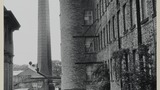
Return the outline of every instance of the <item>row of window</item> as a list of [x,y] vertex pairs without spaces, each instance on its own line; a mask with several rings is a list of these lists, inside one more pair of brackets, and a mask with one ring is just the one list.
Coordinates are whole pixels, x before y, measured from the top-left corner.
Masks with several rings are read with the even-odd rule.
[[[110,2],[114,1],[112,0],[100,0],[98,4],[96,6],[94,10],[95,14],[94,12],[95,18],[95,20],[99,20],[104,14],[107,10],[108,5],[109,7]],[[87,10],[86,12],[85,10],[84,20],[84,24],[87,25],[92,25],[93,23],[93,17],[94,19],[93,15],[93,11],[91,10]],[[117,1],[117,4],[119,4],[119,0],[115,0]]]
[[[101,18],[105,11],[106,11],[109,4],[112,0],[100,0],[95,9],[95,14],[94,12],[95,18],[95,20],[97,20]],[[85,14],[84,17],[84,24],[87,25],[92,25],[93,23],[93,17],[94,19],[93,15],[93,11],[91,10],[86,10],[84,14]]]
[[[92,16],[95,16],[95,20],[96,20],[100,19],[104,14],[106,10],[107,12],[107,7],[108,7],[110,2],[114,0],[100,0],[98,4],[97,2],[97,5],[94,10],[95,10],[93,14],[93,10],[86,10],[84,14],[84,24],[87,25],[92,25],[94,20],[93,19],[94,17]],[[141,19],[141,21],[147,18],[147,0],[141,0],[139,1],[140,5]],[[135,24],[133,22],[135,21],[135,17],[136,7],[135,9],[136,5],[135,7],[136,3],[136,0],[131,0],[129,1],[130,5],[129,4],[130,8],[129,6],[130,10],[131,24],[131,25]],[[126,4],[124,4],[123,7],[123,18],[124,16],[123,20],[124,19],[123,21],[125,21],[125,19],[126,19],[124,15],[125,15],[129,12],[127,12]],[[156,14],[156,0],[152,0],[153,8],[153,14]],[[117,6],[121,5],[120,4],[119,0],[116,0],[116,1]],[[126,25],[124,22],[124,26]]]
[[[96,35],[100,37],[94,39],[92,44],[91,44],[94,48],[93,47],[93,51],[99,51],[104,48],[107,47],[105,46],[118,38],[122,37],[129,29],[133,29],[134,26],[135,28],[136,14],[135,10],[136,11],[134,7],[135,7],[135,2],[136,4],[135,0],[130,0],[130,7],[129,5],[130,11],[130,27],[128,26],[128,22],[126,22],[126,20],[127,16],[126,16],[128,12],[126,4],[123,5],[122,13],[120,10],[119,10],[116,15],[113,16],[108,22],[101,30],[98,34],[99,35]],[[146,8],[146,0],[141,0],[141,6],[140,10],[141,10],[144,12],[142,13],[146,12],[146,9],[143,8]],[[88,24],[94,21],[92,20],[94,19],[91,19],[93,15],[93,13],[88,11],[86,12],[88,16],[89,16],[91,21],[89,22],[88,20]],[[147,14],[143,14],[142,19],[145,19],[145,15]],[[123,23],[120,22],[124,21],[123,22]],[[101,5],[103,5],[102,3]],[[123,29],[122,27],[123,25]]]

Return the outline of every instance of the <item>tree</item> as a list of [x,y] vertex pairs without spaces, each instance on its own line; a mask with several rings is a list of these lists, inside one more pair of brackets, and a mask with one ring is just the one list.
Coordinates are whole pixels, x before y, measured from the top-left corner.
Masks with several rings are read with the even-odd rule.
[[60,78],[61,72],[61,61],[57,60],[53,60],[52,63],[52,75],[55,76],[59,76]]
[[110,77],[109,70],[106,66],[106,64],[100,64],[98,65],[97,65],[95,70],[94,70],[92,74],[94,78],[92,82],[92,83],[97,84],[99,85],[99,89],[102,90],[110,90]]

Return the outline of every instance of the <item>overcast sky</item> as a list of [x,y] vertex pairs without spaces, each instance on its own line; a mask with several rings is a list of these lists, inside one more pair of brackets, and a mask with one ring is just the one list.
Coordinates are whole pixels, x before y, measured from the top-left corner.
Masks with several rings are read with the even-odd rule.
[[[37,63],[37,49],[38,25],[38,0],[4,0],[4,4],[7,9],[12,11],[13,15],[14,14],[21,26],[20,29],[13,32],[14,48],[14,54],[13,63],[18,65],[27,64],[31,61],[34,63]],[[52,60],[61,60],[60,53],[60,26],[59,13],[60,15],[59,8],[59,0],[49,0],[50,4],[50,22],[51,38],[51,42]]]

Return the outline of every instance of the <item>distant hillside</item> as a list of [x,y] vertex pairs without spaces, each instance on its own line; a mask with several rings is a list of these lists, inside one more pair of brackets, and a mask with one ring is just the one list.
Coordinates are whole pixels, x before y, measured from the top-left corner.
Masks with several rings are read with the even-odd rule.
[[28,65],[18,65],[14,64],[13,67],[13,71],[24,70],[26,70],[28,67]]

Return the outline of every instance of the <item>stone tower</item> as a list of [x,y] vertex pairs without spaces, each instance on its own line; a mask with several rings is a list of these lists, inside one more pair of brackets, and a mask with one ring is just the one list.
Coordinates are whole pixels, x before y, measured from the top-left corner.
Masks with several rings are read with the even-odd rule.
[[[50,37],[50,24],[49,19],[50,21],[49,16],[49,0],[38,0],[38,64],[39,72],[47,76],[51,76],[52,75],[51,56],[51,52]],[[48,81],[45,82],[46,85],[44,85],[45,89],[43,90],[48,90],[46,84],[47,86],[47,83]]]
[[72,36],[80,36],[85,32],[85,28],[87,28],[83,26],[84,22],[83,18],[84,18],[85,2],[86,4],[87,0],[60,0],[60,16],[61,34],[61,47],[62,71],[62,76],[61,81],[62,79],[62,85],[61,83],[62,90],[85,90],[86,71],[86,69],[85,65],[79,65],[74,63],[78,62],[85,61],[84,53],[85,49],[84,47],[85,39],[83,38],[75,38]]

